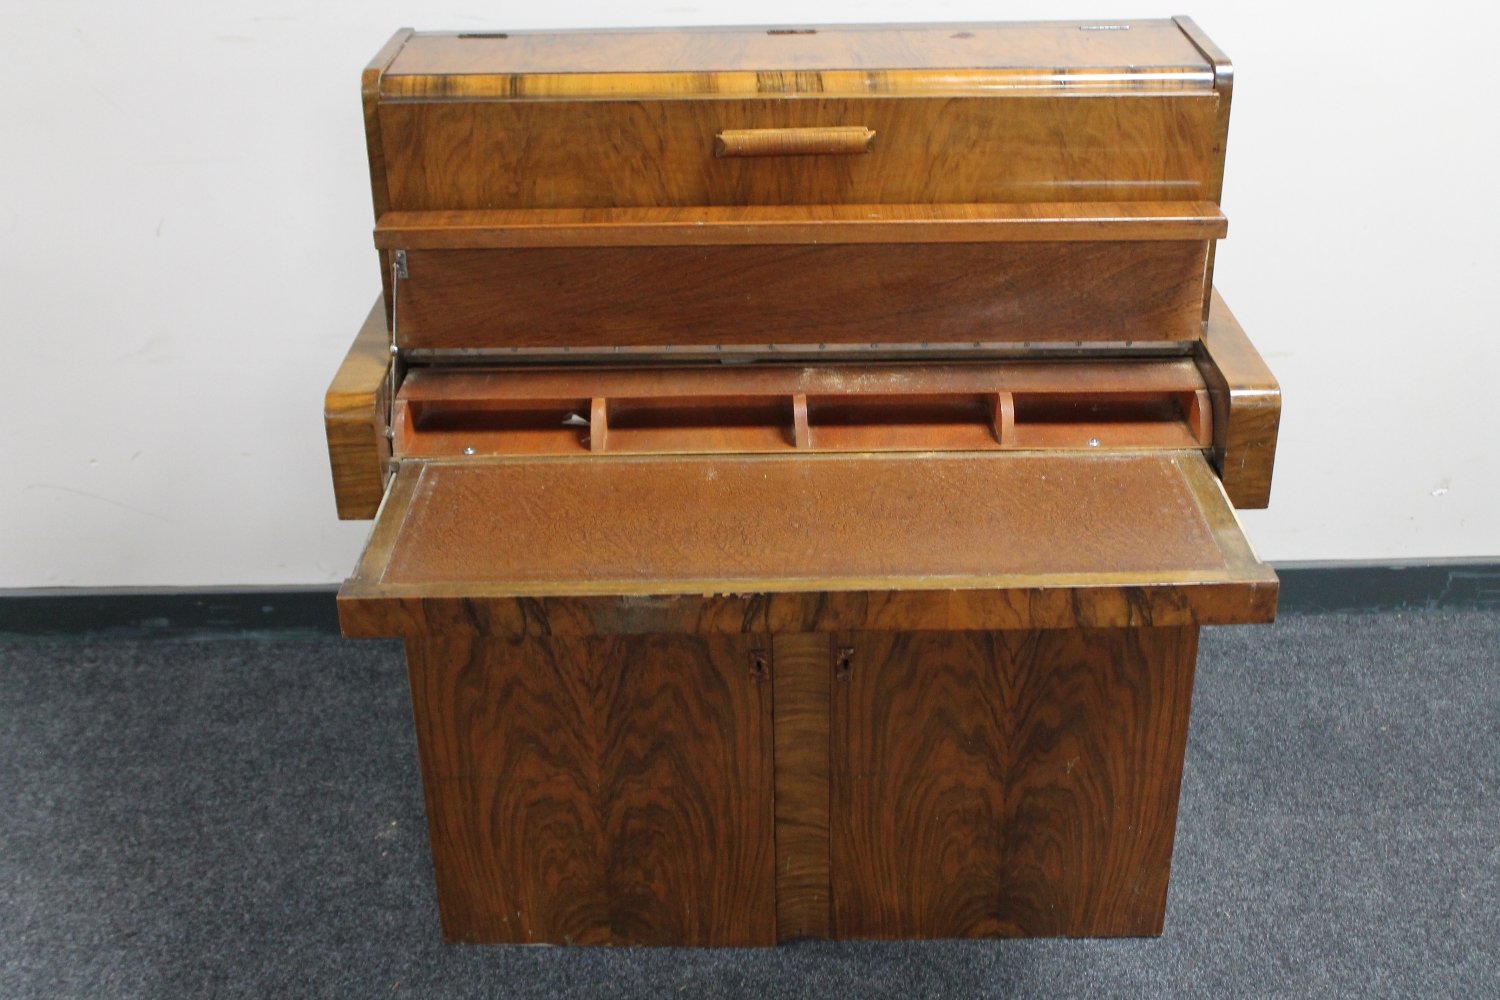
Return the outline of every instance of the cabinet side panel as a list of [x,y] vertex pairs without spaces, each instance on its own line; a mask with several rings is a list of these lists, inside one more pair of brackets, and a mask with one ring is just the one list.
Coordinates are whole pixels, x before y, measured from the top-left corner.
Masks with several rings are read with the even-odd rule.
[[834,934],[841,938],[1154,935],[1162,928],[1198,631],[1192,627],[971,633],[866,633],[855,635],[848,678],[834,680],[832,728],[832,866]]
[[750,637],[634,636],[510,641],[480,636],[458,623],[408,643],[410,673],[443,927],[454,942],[724,946],[771,945],[775,940],[770,682],[752,669]]
[[[1234,77],[1233,66],[1226,54],[1216,46],[1190,17],[1178,16],[1172,18],[1184,35],[1214,69],[1214,86],[1218,99],[1211,160],[1212,166],[1206,198],[1221,204]],[[1203,317],[1206,322],[1210,315],[1216,243],[1210,249],[1205,271]]]
[[[414,34],[413,28],[402,28],[392,36],[366,67],[362,75],[361,90],[374,214],[377,221],[391,206],[384,142],[381,134],[380,109],[380,82],[385,72]],[[390,322],[391,293],[388,254],[382,251],[379,255],[382,277],[382,290],[383,313],[387,327]]]

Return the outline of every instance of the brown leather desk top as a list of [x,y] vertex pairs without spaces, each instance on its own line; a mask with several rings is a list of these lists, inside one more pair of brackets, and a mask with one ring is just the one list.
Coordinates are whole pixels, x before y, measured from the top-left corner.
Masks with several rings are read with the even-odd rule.
[[1200,454],[1176,452],[1063,456],[1043,453],[806,456],[784,457],[717,456],[405,463],[352,584],[379,596],[511,596],[769,592],[781,590],[958,589],[1087,584],[1259,580],[1270,573],[1251,552]]

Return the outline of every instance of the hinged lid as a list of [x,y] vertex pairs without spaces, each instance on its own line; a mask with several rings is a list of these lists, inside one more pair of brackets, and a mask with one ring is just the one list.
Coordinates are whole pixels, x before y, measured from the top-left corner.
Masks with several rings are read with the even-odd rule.
[[1215,70],[1173,20],[1131,21],[693,28],[416,34],[408,40],[380,81],[383,98],[475,97],[656,96],[680,98],[701,95],[788,93],[846,94],[979,92],[1015,88],[1120,89],[1213,89]]

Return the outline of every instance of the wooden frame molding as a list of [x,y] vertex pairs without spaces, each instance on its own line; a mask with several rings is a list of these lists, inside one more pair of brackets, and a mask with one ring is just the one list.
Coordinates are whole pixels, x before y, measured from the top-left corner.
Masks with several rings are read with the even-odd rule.
[[867,205],[720,206],[674,208],[528,209],[461,211],[392,211],[379,216],[374,245],[383,250],[483,249],[517,247],[583,247],[784,244],[1105,241],[1215,240],[1227,235],[1227,221],[1217,205],[1209,202],[1075,202],[1063,203]]

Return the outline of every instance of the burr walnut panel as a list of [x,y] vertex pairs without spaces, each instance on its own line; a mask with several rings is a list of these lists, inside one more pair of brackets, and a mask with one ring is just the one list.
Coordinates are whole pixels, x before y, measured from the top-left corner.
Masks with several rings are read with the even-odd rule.
[[831,759],[833,931],[838,938],[1158,935],[1162,928],[1197,642],[1197,627],[1111,630],[851,634],[840,639],[849,651],[833,683]]
[[440,629],[408,642],[408,663],[444,932],[450,941],[577,944],[767,945],[775,942],[770,643],[750,636],[630,636],[512,641],[476,632],[458,604]]

